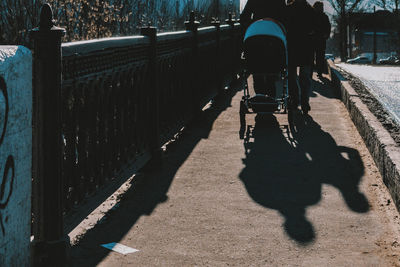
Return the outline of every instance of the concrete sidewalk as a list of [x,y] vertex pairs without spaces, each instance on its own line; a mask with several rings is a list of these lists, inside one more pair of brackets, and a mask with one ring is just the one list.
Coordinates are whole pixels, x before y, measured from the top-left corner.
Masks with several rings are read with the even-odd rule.
[[[239,139],[239,104],[242,92],[226,97],[206,110],[201,121],[185,131],[179,139],[168,147],[164,160],[164,168],[160,171],[147,171],[139,184],[131,187],[123,197],[118,208],[112,211],[104,222],[89,231],[71,251],[72,266],[267,266],[400,266],[400,219],[370,155],[349,117],[346,109],[331,87],[327,79],[319,80],[314,77],[310,116],[305,117],[299,113],[295,116],[294,125],[288,125],[287,115],[263,116],[247,115],[247,127],[245,139]],[[134,253],[125,255],[105,249],[100,245],[115,242],[140,250]]]

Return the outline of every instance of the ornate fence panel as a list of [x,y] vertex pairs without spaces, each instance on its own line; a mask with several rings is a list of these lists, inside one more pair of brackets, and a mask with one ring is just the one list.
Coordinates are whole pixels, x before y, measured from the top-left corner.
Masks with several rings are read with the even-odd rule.
[[[112,179],[115,172],[126,162],[142,157],[149,158],[153,140],[149,140],[151,114],[154,110],[154,99],[158,98],[158,127],[159,131],[158,144],[161,145],[173,137],[194,115],[193,102],[201,107],[217,95],[223,82],[232,81],[237,52],[236,40],[240,33],[237,26],[210,27],[199,29],[196,39],[193,32],[187,31],[157,34],[156,43],[155,73],[150,73],[151,58],[148,52],[153,49],[149,38],[142,36],[68,43],[62,44],[63,60],[62,110],[63,126],[63,166],[65,210],[67,212],[108,180]],[[193,50],[193,41],[196,41],[197,55]],[[151,90],[150,86],[157,86],[156,90]]]
[[[53,253],[41,254],[44,259],[36,262],[55,265],[64,256],[62,250],[67,241],[62,233],[63,217],[85,200],[84,199],[115,178],[116,174],[125,164],[142,166],[151,159],[155,159],[163,144],[169,140],[196,115],[202,107],[220,92],[222,86],[234,80],[241,47],[236,43],[241,39],[240,27],[229,20],[229,27],[219,25],[198,29],[193,14],[186,25],[187,31],[157,34],[155,28],[142,28],[142,36],[103,39],[60,44],[62,29],[53,26],[50,7],[45,5],[42,10],[40,27],[32,32],[35,42],[35,82],[38,104],[34,115],[36,131],[34,137],[36,144],[35,158],[36,181],[34,218],[40,225],[35,227],[34,234],[42,244],[35,249],[36,253],[42,248],[53,249]],[[43,154],[54,164],[49,173],[43,161]],[[47,139],[52,143],[61,145],[49,146]],[[57,155],[53,160],[49,154]]]
[[198,65],[199,75],[201,75],[198,80],[198,89],[197,87],[200,102],[200,106],[203,106],[218,93],[219,79],[219,63],[221,59],[218,54],[219,50],[219,32],[214,26],[210,27],[199,29],[198,34]]
[[160,145],[171,139],[186,123],[192,119],[193,115],[193,91],[191,78],[194,72],[194,59],[192,46],[193,38],[193,33],[186,31],[181,32],[161,34],[157,35],[157,57],[156,61],[158,82],[158,91],[160,98],[159,104],[160,128]]
[[81,202],[86,196],[94,191],[108,180],[113,179],[116,170],[129,160],[134,160],[140,157],[149,157],[148,123],[147,116],[151,108],[148,104],[150,95],[146,93],[149,79],[147,70],[149,65],[148,51],[151,47],[148,38],[141,36],[135,37],[103,40],[99,42],[79,42],[62,44],[63,58],[63,67],[62,106],[64,151],[63,166],[65,210],[67,213],[74,204]]
[[232,19],[227,21],[230,25],[221,25],[220,50],[219,56],[221,59],[220,69],[221,67],[220,75],[220,79],[222,79],[222,86],[228,85],[233,80],[237,79],[237,75],[240,71],[241,64],[240,60],[241,52],[242,37],[240,24],[236,24]]

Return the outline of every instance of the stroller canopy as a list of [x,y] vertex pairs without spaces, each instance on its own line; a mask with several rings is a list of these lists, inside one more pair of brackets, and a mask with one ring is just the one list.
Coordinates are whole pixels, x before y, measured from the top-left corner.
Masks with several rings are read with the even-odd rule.
[[267,19],[263,19],[256,21],[250,25],[246,31],[244,39],[244,42],[251,37],[260,36],[264,35],[265,36],[272,36],[277,38],[281,40],[287,49],[286,32],[283,26],[280,22],[276,21],[275,20],[266,18]]

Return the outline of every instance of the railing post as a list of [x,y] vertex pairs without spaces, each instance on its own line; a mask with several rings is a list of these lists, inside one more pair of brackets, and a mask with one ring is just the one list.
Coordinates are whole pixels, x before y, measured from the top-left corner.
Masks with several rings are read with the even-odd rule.
[[64,234],[63,223],[63,185],[61,172],[62,156],[61,111],[62,107],[61,102],[61,39],[66,30],[54,26],[52,10],[49,4],[44,4],[41,9],[39,27],[34,29],[30,32],[34,42],[33,51],[33,102],[34,106],[33,125],[33,156],[34,218],[33,266],[62,266],[66,264],[69,241],[68,236]]
[[217,92],[219,93],[223,90],[222,86],[223,80],[222,70],[221,68],[222,64],[221,60],[222,58],[220,52],[221,54],[221,36],[220,27],[221,23],[216,17],[211,23],[216,29],[216,44],[217,42],[216,51],[216,59],[215,57],[216,62],[215,63],[217,67],[216,80]]
[[149,101],[150,109],[149,107],[150,113],[148,119],[148,130],[150,141],[151,156],[151,160],[148,165],[152,167],[157,167],[161,165],[162,161],[162,153],[160,141],[160,88],[158,84],[157,55],[157,28],[149,26],[141,28],[141,35],[149,37],[150,41],[149,62],[149,66],[147,78],[148,82],[148,91],[147,97]]
[[233,48],[232,49],[231,61],[229,65],[231,69],[232,81],[233,82],[237,79],[236,74],[236,70],[237,66],[236,62],[240,59],[237,58],[241,55],[236,54],[237,50],[237,41],[236,36],[234,30],[236,20],[233,19],[232,13],[229,13],[228,17],[229,18],[224,21],[230,26],[231,33],[232,45]]
[[225,20],[226,23],[232,27],[234,27],[235,21],[234,19],[233,21],[233,17],[232,13],[229,13],[228,15],[228,19]]
[[193,42],[192,46],[193,52],[193,65],[191,76],[192,83],[191,86],[192,93],[193,109],[193,114],[195,118],[200,112],[201,110],[200,104],[199,89],[198,83],[199,85],[198,79],[200,79],[198,71],[198,59],[199,49],[198,32],[199,22],[195,20],[195,15],[194,11],[191,11],[189,19],[190,20],[185,22],[185,27],[187,31],[191,31],[193,35]]

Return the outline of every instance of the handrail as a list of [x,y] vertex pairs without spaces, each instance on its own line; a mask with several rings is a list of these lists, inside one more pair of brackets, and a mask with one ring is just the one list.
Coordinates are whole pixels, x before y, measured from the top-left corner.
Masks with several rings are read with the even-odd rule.
[[[149,39],[145,36],[129,36],[127,37],[114,37],[80,41],[64,43],[62,45],[62,51],[63,57],[66,57],[76,55],[84,55],[108,49],[117,48],[121,48],[125,47],[149,44]],[[190,37],[191,33],[190,31],[177,31],[175,32],[166,32],[157,34],[158,41],[176,40],[181,37]],[[198,29],[199,34],[206,34],[210,33],[215,32],[215,27],[211,26]],[[221,25],[221,31],[228,30],[230,29],[230,25]]]
[[114,48],[119,48],[128,46],[132,46],[144,44],[149,44],[148,38],[144,36],[130,36],[128,37],[118,37],[106,38],[90,40],[73,42],[63,43],[61,47],[62,47],[62,53],[63,57],[66,57],[74,55],[83,55],[96,52],[103,50]]

